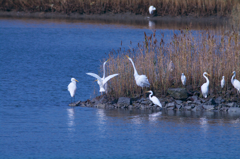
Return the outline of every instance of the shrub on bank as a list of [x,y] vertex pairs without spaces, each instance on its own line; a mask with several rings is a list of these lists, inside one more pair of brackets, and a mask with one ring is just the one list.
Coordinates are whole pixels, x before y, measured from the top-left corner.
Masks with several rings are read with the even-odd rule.
[[[211,75],[210,79],[210,95],[218,94],[222,94],[232,87],[231,80],[231,73],[235,70],[237,74],[236,78],[240,79],[240,53],[239,36],[238,32],[230,32],[219,31],[217,34],[210,31],[201,31],[200,34],[193,36],[192,32],[187,30],[181,30],[178,34],[174,34],[169,44],[166,44],[163,39],[164,35],[163,33],[161,39],[157,39],[155,31],[150,37],[145,34],[145,38],[143,44],[138,44],[137,48],[122,51],[120,50],[114,51],[109,54],[109,63],[106,65],[107,75],[116,73],[120,73],[118,77],[110,80],[108,86],[108,92],[115,97],[126,96],[133,96],[142,92],[141,88],[135,84],[132,65],[125,55],[127,55],[133,59],[138,73],[146,75],[151,85],[147,90],[154,90],[156,95],[165,95],[168,88],[183,87],[181,80],[181,74],[184,73],[187,79],[186,86],[188,90],[199,91],[202,84],[206,82],[202,72],[207,72]],[[225,85],[223,89],[221,89],[221,82],[222,76],[225,76]]]

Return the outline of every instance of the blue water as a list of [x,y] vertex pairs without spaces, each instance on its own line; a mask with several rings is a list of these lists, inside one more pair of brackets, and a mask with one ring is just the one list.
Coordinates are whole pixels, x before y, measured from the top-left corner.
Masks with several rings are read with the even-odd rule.
[[[134,47],[143,40],[145,31],[148,35],[153,32],[150,28],[105,24],[97,24],[48,20],[34,20],[0,19],[0,26],[0,152],[0,158],[239,158],[240,152],[240,119],[238,115],[224,114],[210,112],[206,113],[155,112],[96,109],[98,108],[69,107],[70,97],[67,87],[72,76],[79,81],[77,85],[76,100],[85,100],[95,96],[94,89],[97,94],[98,86],[92,77],[86,75],[86,72],[94,72],[101,75],[100,66],[103,59],[107,59],[107,54],[113,49],[121,48],[121,40],[124,48]],[[163,32],[170,37],[176,31],[165,29],[157,29],[157,33]]]

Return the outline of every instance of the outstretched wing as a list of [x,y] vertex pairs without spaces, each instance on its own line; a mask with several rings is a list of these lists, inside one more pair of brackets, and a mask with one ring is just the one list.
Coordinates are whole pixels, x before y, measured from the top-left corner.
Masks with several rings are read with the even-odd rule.
[[110,75],[106,77],[103,81],[103,86],[106,82],[107,84],[107,81],[114,77],[118,75],[119,74],[112,74],[114,75]]
[[86,74],[96,78],[100,81],[102,81],[101,77],[94,73],[86,73]]

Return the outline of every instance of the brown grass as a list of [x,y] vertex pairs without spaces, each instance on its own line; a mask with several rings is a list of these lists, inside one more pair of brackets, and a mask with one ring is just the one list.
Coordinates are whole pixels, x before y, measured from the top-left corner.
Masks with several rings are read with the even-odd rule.
[[[217,34],[210,31],[201,31],[198,36],[193,36],[191,31],[186,30],[182,30],[178,35],[175,34],[169,44],[164,43],[163,39],[157,40],[155,34],[148,36],[145,33],[145,41],[136,48],[123,51],[118,50],[110,53],[109,57],[110,61],[107,65],[107,74],[120,73],[118,77],[111,79],[108,84],[109,94],[115,97],[124,96],[134,96],[141,93],[141,89],[136,85],[133,74],[133,68],[130,62],[125,55],[127,55],[132,58],[139,74],[146,74],[151,85],[150,89],[154,91],[158,95],[166,95],[168,88],[175,87],[183,87],[180,78],[183,72],[187,78],[187,89],[193,91],[200,91],[200,86],[206,81],[201,74],[206,71],[211,75],[210,79],[210,95],[212,96],[225,93],[232,87],[231,80],[231,73],[235,70],[237,74],[236,78],[240,78],[240,53],[239,36],[238,32],[229,32],[219,31]],[[220,86],[220,82],[223,75],[225,76],[226,84],[222,90]],[[173,71],[169,71],[168,66],[170,61],[174,63]]]
[[151,0],[153,1],[145,0],[0,0],[0,10],[7,11],[15,10],[19,11],[38,12],[58,12],[70,14],[70,13],[89,14],[94,14],[117,13],[124,13],[129,12],[144,15],[148,14],[148,7],[153,4],[156,8],[156,15],[161,16],[171,15],[172,16],[177,16],[181,15],[186,16],[190,15],[197,16],[210,16],[214,15],[219,16],[227,16],[231,14],[232,10],[234,10],[239,3],[240,5],[240,0]]

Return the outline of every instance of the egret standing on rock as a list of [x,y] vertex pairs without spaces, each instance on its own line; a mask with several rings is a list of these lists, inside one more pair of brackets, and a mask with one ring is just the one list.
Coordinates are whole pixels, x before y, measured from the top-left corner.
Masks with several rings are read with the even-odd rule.
[[236,76],[236,72],[234,70],[232,74],[233,75],[231,79],[231,82],[235,89],[237,89],[237,93],[239,93],[240,91],[240,82],[236,79],[233,78]]
[[206,84],[205,82],[201,87],[202,94],[204,98],[207,98],[208,93],[209,89],[209,80],[205,75],[211,76],[206,72],[205,73],[204,71],[203,76],[206,80]]
[[134,74],[135,80],[137,85],[143,88],[144,87],[149,87],[150,85],[150,84],[146,75],[139,75],[132,60],[129,56],[126,55],[127,57],[131,62],[133,66],[134,70]]
[[152,91],[148,91],[146,92],[150,93],[149,98],[154,104],[162,108],[162,106],[159,100],[156,96],[153,96],[153,92]]
[[152,15],[154,11],[155,10],[157,9],[153,6],[150,6],[149,9],[149,14]]
[[181,78],[182,84],[185,85],[186,83],[186,75],[185,77],[184,73],[182,73]]
[[221,88],[223,88],[225,84],[225,80],[223,75],[222,77],[221,84]]
[[76,83],[77,82],[78,82],[75,78],[71,78],[71,81],[69,85],[68,86],[68,90],[71,96],[71,102],[72,104],[72,99],[74,96],[74,103],[75,101],[75,93],[77,88]]

